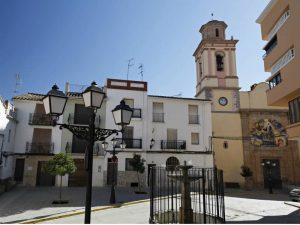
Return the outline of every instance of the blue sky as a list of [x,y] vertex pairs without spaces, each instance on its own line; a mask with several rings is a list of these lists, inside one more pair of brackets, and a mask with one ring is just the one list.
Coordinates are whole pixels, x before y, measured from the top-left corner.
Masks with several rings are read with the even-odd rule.
[[233,36],[240,41],[237,46],[237,68],[241,86],[243,90],[248,90],[253,83],[264,81],[268,76],[264,71],[262,57],[264,43],[261,39],[260,26],[254,22],[269,1],[265,0],[253,0],[249,1],[233,0],[128,0],[92,0],[88,1],[80,0],[0,0],[0,95],[9,100],[15,93],[15,74],[20,73],[22,80],[22,85],[18,90],[18,94],[30,92],[46,93],[55,82],[63,89],[66,81],[75,84],[88,84],[95,79],[102,86],[108,78],[126,79],[127,67],[127,59],[134,57],[133,65],[130,70],[129,79],[140,80],[138,67],[141,62],[144,66],[144,78],[149,84],[149,94],[164,95],[175,95],[181,92],[184,96],[193,97],[195,93],[195,66],[192,54],[201,40],[199,29],[201,25],[211,20],[211,13],[214,12],[214,19],[223,20],[228,24],[227,37]]

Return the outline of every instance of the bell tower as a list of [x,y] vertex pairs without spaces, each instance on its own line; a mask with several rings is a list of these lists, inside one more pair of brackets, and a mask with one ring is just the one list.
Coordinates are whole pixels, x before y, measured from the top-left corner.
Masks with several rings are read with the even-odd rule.
[[234,112],[239,110],[239,86],[236,67],[236,56],[235,51],[238,40],[230,39],[226,39],[226,31],[227,25],[224,21],[212,20],[205,24],[200,28],[200,32],[202,35],[202,40],[194,53],[196,65],[196,78],[197,82],[196,89],[196,97],[200,98],[211,99],[213,103],[212,108],[213,111],[230,111]]

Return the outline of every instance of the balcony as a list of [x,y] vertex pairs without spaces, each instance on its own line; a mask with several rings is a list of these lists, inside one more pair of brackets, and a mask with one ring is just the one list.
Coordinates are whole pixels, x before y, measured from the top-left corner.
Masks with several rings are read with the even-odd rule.
[[17,114],[16,109],[6,109],[6,113],[7,117],[12,119],[16,120],[17,116]]
[[151,121],[156,122],[164,122],[164,113],[153,113],[153,120]]
[[142,117],[141,110],[142,109],[136,108],[132,108],[133,110],[132,118],[141,118]]
[[[68,116],[67,123],[70,124],[87,125],[89,124],[90,116],[89,114],[78,114],[70,113]],[[100,115],[96,115],[95,121],[95,125],[97,128],[100,127],[101,120]]]
[[52,116],[46,114],[40,113],[30,113],[29,118],[29,120],[28,124],[31,125],[35,125],[48,126],[52,126],[53,124]]
[[270,40],[280,29],[286,21],[290,15],[290,10],[287,11],[283,14],[275,25],[272,29],[268,35],[268,40]]
[[[99,156],[105,156],[105,152],[103,148],[102,149],[101,144],[97,143],[95,143],[93,150],[93,154]],[[85,153],[84,151],[80,151],[80,152],[76,150],[77,151],[72,151],[72,142],[67,142],[65,148],[65,152],[68,153]]]
[[189,115],[189,124],[199,124],[199,115]]
[[161,143],[161,149],[170,149],[181,150],[185,150],[186,148],[186,141],[174,141],[162,140]]
[[[142,139],[135,139],[125,138],[123,139],[126,144],[126,149],[142,149]],[[120,144],[122,143],[122,138],[117,138],[117,141],[116,148],[120,148]]]
[[27,142],[26,145],[26,154],[41,155],[49,155],[54,154],[54,143],[47,143],[31,142]]
[[271,72],[272,76],[282,69],[285,66],[292,60],[293,60],[295,56],[295,52],[294,49],[290,49],[290,50],[286,52],[287,53],[283,55],[272,67],[272,68]]

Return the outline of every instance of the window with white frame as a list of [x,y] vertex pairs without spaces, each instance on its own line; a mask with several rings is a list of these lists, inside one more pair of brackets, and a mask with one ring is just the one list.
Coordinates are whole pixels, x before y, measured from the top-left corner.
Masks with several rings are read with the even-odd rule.
[[199,133],[191,133],[191,144],[194,145],[199,145]]

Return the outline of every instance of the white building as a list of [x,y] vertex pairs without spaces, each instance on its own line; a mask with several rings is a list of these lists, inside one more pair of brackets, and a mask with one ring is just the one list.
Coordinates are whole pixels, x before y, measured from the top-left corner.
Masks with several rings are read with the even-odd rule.
[[14,142],[15,136],[16,118],[16,112],[13,105],[8,102],[9,101],[5,101],[0,97],[0,182],[6,184],[7,182],[13,178],[13,164]]
[[[213,167],[213,155],[211,151],[209,138],[212,134],[211,109],[211,102],[207,100],[191,98],[183,98],[147,95],[147,82],[109,79],[104,89],[106,96],[101,108],[97,111],[95,127],[110,129],[121,129],[115,125],[111,111],[123,100],[134,110],[133,117],[129,126],[125,128],[123,139],[127,147],[122,151],[120,147],[122,135],[113,135],[106,140],[109,144],[108,151],[102,149],[101,142],[97,141],[94,147],[93,176],[93,186],[104,186],[112,183],[113,173],[119,186],[137,186],[137,177],[129,162],[133,158],[133,154],[140,154],[145,161],[146,171],[141,177],[143,182],[146,186],[150,166],[162,166],[183,164],[185,160],[195,166],[204,167]],[[23,180],[17,180],[25,185],[54,185],[54,178],[41,172],[41,166],[50,156],[59,152],[69,152],[74,159],[77,169],[75,173],[63,178],[63,186],[86,186],[86,172],[84,166],[85,152],[88,142],[75,137],[69,130],[51,126],[51,120],[45,113],[41,100],[43,95],[30,93],[25,95],[14,97],[15,105],[18,110],[18,117],[19,123],[17,127],[15,151],[18,155],[16,159],[16,171],[23,164]],[[66,85],[66,93],[68,100],[63,115],[60,119],[63,123],[79,125],[88,125],[91,111],[85,108],[81,93],[71,92],[68,85]],[[117,169],[111,162],[111,151],[113,147],[110,141],[114,136],[118,140],[116,148],[118,160]],[[22,169],[18,170],[15,174],[20,174]]]
[[55,154],[61,152],[61,131],[58,126],[53,127],[51,117],[45,114],[45,110],[42,101],[43,95],[32,93],[22,95],[13,97],[15,107],[18,111],[17,118],[18,122],[16,127],[15,146],[14,144],[15,154],[15,181],[24,185],[36,186],[43,186],[54,185],[55,179],[49,175],[42,172],[42,165]]

